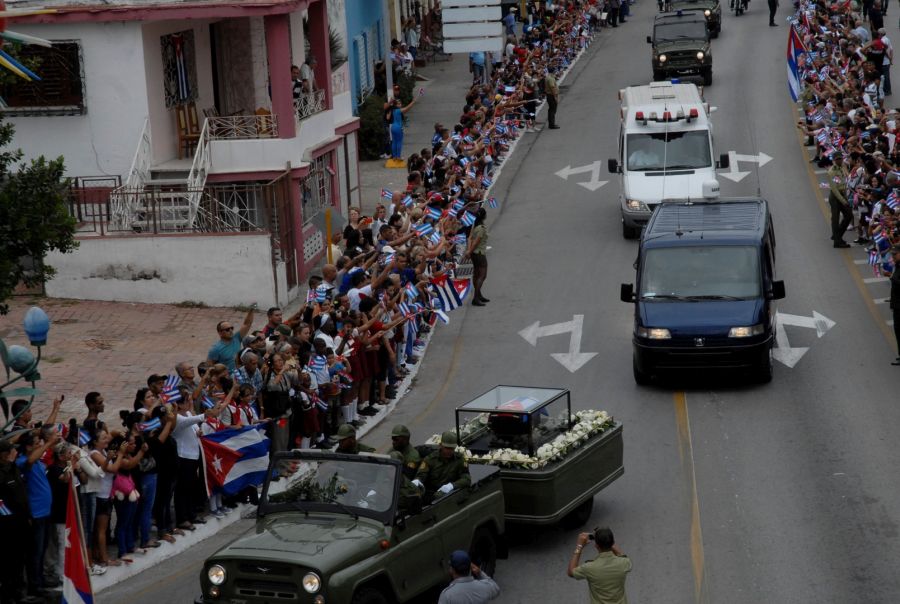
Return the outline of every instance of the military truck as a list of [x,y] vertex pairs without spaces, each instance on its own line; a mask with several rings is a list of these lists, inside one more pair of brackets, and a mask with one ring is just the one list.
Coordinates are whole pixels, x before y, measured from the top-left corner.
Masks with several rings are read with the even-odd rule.
[[492,576],[497,557],[505,554],[504,504],[499,468],[488,466],[471,467],[472,487],[448,494],[421,508],[403,496],[402,465],[389,457],[375,454],[353,455],[307,450],[274,454],[260,500],[256,529],[207,558],[200,575],[202,594],[195,604],[292,602],[302,604],[383,604],[406,601],[449,579],[446,557],[456,549],[468,550],[474,562]]
[[684,11],[682,12],[694,11],[702,13],[706,19],[711,38],[718,38],[721,31],[722,23],[722,14],[719,0],[669,0],[668,5],[670,12]]
[[657,81],[675,78],[683,79],[689,77],[701,78],[704,85],[710,85],[712,81],[712,59],[708,24],[705,16],[694,11],[677,11],[673,13],[659,13],[654,20],[653,35],[647,37],[647,42],[652,45],[652,64],[653,80]]

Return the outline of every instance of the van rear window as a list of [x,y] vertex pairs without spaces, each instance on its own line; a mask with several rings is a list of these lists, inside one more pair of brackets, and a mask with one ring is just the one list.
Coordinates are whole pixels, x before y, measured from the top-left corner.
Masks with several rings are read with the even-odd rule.
[[707,168],[712,166],[709,136],[706,130],[678,131],[628,134],[626,142],[626,169],[632,171],[672,170],[676,169]]
[[658,300],[747,299],[758,298],[761,294],[760,272],[758,249],[752,246],[691,246],[659,248],[646,250],[642,261],[639,294],[641,300]]

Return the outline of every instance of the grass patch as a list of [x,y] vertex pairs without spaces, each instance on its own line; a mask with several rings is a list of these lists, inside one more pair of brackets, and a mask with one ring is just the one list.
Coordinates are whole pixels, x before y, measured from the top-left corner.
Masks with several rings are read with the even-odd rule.
[[178,303],[174,303],[173,306],[181,308],[209,308],[209,306],[203,302],[197,301],[186,300]]

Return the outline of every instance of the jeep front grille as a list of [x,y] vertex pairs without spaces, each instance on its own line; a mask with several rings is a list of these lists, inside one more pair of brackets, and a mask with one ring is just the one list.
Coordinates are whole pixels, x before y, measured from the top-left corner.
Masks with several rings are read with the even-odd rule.
[[235,583],[236,595],[261,598],[272,598],[280,600],[290,601],[298,599],[298,593],[296,588],[292,583],[288,583],[271,581],[255,581],[243,579],[238,579]]

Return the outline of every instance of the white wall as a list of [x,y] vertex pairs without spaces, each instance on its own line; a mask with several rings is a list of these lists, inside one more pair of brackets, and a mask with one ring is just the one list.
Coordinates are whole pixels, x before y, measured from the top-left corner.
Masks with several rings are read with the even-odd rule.
[[53,158],[61,155],[65,156],[67,175],[75,176],[123,175],[129,170],[147,112],[147,94],[140,24],[135,23],[74,23],[70,24],[15,24],[16,31],[52,40],[79,40],[82,48],[87,114],[77,116],[34,116],[9,118],[16,129],[14,144],[24,150],[27,160],[42,155]]
[[[194,33],[194,44],[197,78],[198,98],[195,104],[200,122],[204,119],[202,109],[213,106],[212,70],[208,21],[164,21],[145,23],[142,28],[142,43],[145,60],[140,73],[145,76],[144,90],[150,118],[154,165],[177,157],[177,133],[174,109],[166,107],[165,100],[161,42],[162,36],[192,29]],[[132,147],[136,147],[138,134],[135,135]]]
[[70,254],[49,253],[46,262],[58,270],[57,276],[45,284],[47,295],[53,297],[155,303],[202,302],[211,306],[249,305],[255,302],[262,308],[276,305],[275,286],[271,262],[271,238],[266,232],[213,235],[170,235],[164,236],[134,235],[82,238],[78,249]]

